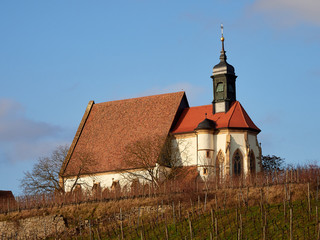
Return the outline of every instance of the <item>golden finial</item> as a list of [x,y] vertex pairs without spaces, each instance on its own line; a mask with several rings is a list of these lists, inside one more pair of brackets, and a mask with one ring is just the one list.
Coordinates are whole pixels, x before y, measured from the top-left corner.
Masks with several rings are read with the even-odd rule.
[[223,32],[223,24],[221,24],[221,33],[222,37],[221,35],[221,41],[223,42],[224,41]]

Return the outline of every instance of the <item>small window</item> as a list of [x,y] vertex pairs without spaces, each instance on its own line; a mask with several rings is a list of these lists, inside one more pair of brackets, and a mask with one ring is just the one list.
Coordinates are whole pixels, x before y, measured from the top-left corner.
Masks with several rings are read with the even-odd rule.
[[209,158],[210,158],[210,151],[207,150],[206,153],[206,157]]
[[223,92],[224,90],[224,84],[221,82],[220,81],[217,85],[216,92]]
[[203,168],[203,175],[207,175],[208,173],[208,169],[207,168]]

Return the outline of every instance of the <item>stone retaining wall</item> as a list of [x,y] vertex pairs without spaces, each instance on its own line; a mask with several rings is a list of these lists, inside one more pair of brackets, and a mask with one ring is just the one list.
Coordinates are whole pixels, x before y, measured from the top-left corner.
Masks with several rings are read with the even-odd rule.
[[62,232],[66,229],[66,225],[65,221],[62,216],[54,216],[50,215],[46,216],[33,217],[15,221],[4,221],[0,222],[0,239],[40,239],[44,239],[46,236],[55,235]]

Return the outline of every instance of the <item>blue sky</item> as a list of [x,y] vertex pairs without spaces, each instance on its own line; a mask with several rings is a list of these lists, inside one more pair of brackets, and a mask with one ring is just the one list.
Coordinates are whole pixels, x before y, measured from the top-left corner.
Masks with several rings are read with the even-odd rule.
[[213,98],[211,74],[213,66],[218,63],[221,46],[220,39],[220,23],[225,25],[225,45],[229,63],[235,67],[237,77],[237,97],[253,120],[263,130],[259,135],[264,154],[274,154],[282,157],[290,164],[307,164],[320,160],[318,142],[320,130],[319,96],[320,82],[320,17],[318,13],[320,2],[316,0],[258,0],[254,1],[218,0],[149,1],[145,0],[103,1],[64,0],[48,1],[33,0],[25,1],[0,1],[0,190],[11,190],[16,194],[20,194],[19,183],[24,171],[30,170],[38,157],[49,155],[57,145],[70,144],[89,100],[100,102],[175,91],[185,90],[191,106],[210,104]]

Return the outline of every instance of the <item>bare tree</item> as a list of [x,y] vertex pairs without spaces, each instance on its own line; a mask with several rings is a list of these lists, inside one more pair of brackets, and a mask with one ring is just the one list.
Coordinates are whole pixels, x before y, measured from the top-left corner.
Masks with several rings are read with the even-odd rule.
[[60,179],[62,180],[63,186],[61,186],[65,192],[65,185],[67,181],[68,181],[72,182],[71,187],[69,187],[69,192],[73,192],[73,191],[76,187],[78,185],[84,186],[85,188],[89,188],[90,186],[87,181],[80,181],[82,176],[83,177],[85,176],[94,181],[95,177],[93,169],[97,164],[97,162],[94,156],[91,152],[80,151],[80,152],[75,153],[74,159],[77,159],[77,163],[76,168],[73,175],[68,176],[70,175],[60,175]]
[[[20,186],[25,194],[37,194],[55,192],[64,192],[64,188],[65,184],[68,179],[72,179],[71,191],[76,187],[80,179],[83,174],[89,172],[89,168],[94,166],[96,162],[93,158],[91,153],[86,153],[82,152],[75,155],[78,160],[77,168],[74,175],[70,176],[63,176],[62,179],[60,175],[61,168],[67,155],[69,148],[68,144],[63,146],[59,146],[52,152],[50,156],[44,157],[40,157],[33,167],[31,171],[24,172],[24,176],[21,180]],[[88,175],[92,176],[88,173]]]
[[149,137],[132,143],[126,146],[124,157],[126,165],[129,170],[122,170],[122,176],[131,182],[135,181],[138,179],[158,187],[163,180],[174,177],[177,169],[182,166],[183,163],[187,161],[187,144],[180,140],[176,139],[172,136],[155,136],[153,137]]
[[66,145],[62,146],[59,146],[54,150],[50,156],[46,157],[40,157],[36,163],[35,163],[31,172],[24,172],[24,176],[21,180],[20,186],[25,194],[36,194],[52,192],[57,191],[63,191],[59,183],[59,172],[65,158],[67,154],[69,147]]

